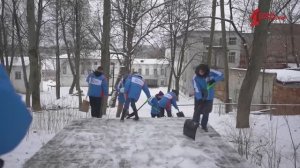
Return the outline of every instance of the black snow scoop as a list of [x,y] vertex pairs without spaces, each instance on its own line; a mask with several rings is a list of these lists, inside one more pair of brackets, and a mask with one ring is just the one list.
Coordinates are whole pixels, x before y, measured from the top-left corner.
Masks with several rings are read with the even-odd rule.
[[185,117],[184,113],[181,111],[180,111],[176,113],[177,117]]
[[186,119],[184,124],[183,133],[185,135],[195,140],[195,137],[197,129],[199,125],[199,123],[195,123],[192,119]]

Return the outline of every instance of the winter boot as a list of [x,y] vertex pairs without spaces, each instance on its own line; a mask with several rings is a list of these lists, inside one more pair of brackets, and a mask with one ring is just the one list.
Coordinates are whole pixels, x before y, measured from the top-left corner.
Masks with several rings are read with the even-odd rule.
[[139,120],[138,113],[137,111],[133,112],[134,116],[135,114],[135,118],[132,120],[138,121]]
[[205,132],[209,132],[208,131],[207,127],[202,127],[202,128]]
[[120,121],[124,121],[124,120],[126,113],[127,110],[125,109],[123,109]]

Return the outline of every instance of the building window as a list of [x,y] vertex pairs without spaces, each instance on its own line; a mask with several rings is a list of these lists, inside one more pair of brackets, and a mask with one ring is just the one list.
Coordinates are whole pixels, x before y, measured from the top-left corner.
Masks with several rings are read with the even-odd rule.
[[164,80],[161,81],[161,86],[162,86],[166,85],[164,84]]
[[142,75],[142,69],[140,67],[138,70],[138,73]]
[[161,75],[165,76],[165,72],[163,68],[161,70]]
[[237,43],[237,38],[235,37],[229,37],[229,45],[236,45]]
[[94,62],[94,65],[97,65],[97,62]]
[[17,80],[21,80],[21,71],[16,71],[15,74],[15,79]]
[[203,45],[209,45],[210,41],[210,37],[203,37]]
[[146,74],[144,75],[149,75],[149,69],[146,69]]
[[236,53],[234,52],[229,52],[229,61],[228,59],[229,63],[235,63],[235,59]]
[[157,69],[154,69],[154,75],[157,76],[158,74],[157,73]]
[[62,70],[64,75],[65,74],[67,73],[67,69],[66,65],[63,65]]

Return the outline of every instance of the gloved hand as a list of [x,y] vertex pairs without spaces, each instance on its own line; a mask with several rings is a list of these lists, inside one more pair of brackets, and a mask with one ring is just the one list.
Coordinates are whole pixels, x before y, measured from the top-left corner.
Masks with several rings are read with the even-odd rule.
[[211,85],[215,83],[216,81],[213,79],[212,79],[208,81],[208,84]]
[[124,93],[125,90],[123,86],[121,89],[120,87],[120,93]]

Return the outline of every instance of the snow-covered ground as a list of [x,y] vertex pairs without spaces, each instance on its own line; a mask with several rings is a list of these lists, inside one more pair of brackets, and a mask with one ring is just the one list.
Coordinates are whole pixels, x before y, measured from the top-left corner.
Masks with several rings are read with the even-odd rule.
[[[256,163],[258,167],[267,167],[270,162],[275,163],[277,159],[280,159],[280,167],[293,167],[293,149],[291,139],[292,136],[294,143],[294,145],[299,147],[300,141],[300,124],[299,126],[300,116],[291,116],[285,117],[281,116],[259,115],[251,115],[251,128],[243,131],[235,129],[235,113],[224,114],[222,105],[216,105],[210,116],[209,124],[221,134],[225,141],[229,142],[237,149],[237,142],[242,142],[247,145],[240,146],[240,150],[247,146],[243,153],[254,163]],[[68,88],[62,88],[61,91],[62,98],[58,100],[55,99],[55,89],[50,87],[48,82],[44,82],[44,92],[41,93],[42,105],[48,109],[51,109],[40,113],[33,113],[33,122],[27,135],[16,149],[5,155],[0,157],[5,160],[5,168],[16,168],[20,167],[32,156],[57,133],[72,120],[82,118],[90,118],[90,113],[86,114],[77,110],[77,97],[68,94]],[[178,103],[180,110],[184,112],[187,117],[191,117],[193,113],[193,106],[184,106],[188,104],[193,104],[193,98],[185,97],[182,94]],[[139,117],[150,117],[150,106],[146,104],[139,112]],[[116,108],[108,108],[107,115],[103,118],[115,118]],[[151,92],[153,95],[160,91],[166,92],[166,88],[150,88]],[[137,104],[137,108],[146,101],[146,96],[142,93],[140,99]],[[297,149],[297,168],[300,164],[300,151]],[[52,109],[56,109],[59,105],[62,109],[60,110],[51,110]],[[83,88],[85,94],[87,89],[88,88]],[[173,114],[174,116],[176,111],[175,109]],[[217,99],[214,103],[218,103]]]

